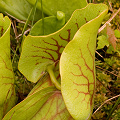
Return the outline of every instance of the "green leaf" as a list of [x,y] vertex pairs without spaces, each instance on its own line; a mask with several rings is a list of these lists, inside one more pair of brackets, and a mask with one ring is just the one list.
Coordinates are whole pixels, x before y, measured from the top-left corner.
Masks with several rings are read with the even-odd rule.
[[12,68],[10,52],[10,29],[11,23],[8,17],[3,17],[2,13],[1,15],[0,13],[0,120],[1,120],[4,115],[15,105],[15,96],[14,81],[14,77]]
[[97,45],[98,43],[97,49],[101,49],[105,47],[106,45],[108,47],[109,46],[109,42],[107,37],[104,35],[102,35],[97,38],[98,42]]
[[11,119],[12,120],[16,120],[17,117],[17,120],[51,120],[49,119],[60,120],[62,119],[67,120],[72,120],[72,118],[67,110],[63,101],[62,96],[59,90],[58,92],[54,87],[47,87],[49,88],[45,88],[39,91],[34,93],[35,94],[30,95],[23,101],[17,105],[10,111],[9,111],[3,119],[3,120],[7,120]]
[[70,113],[75,120],[90,120],[93,109],[94,101],[95,86],[96,82],[95,75],[96,77],[95,70],[95,58],[96,42],[97,32],[102,21],[107,12],[108,9],[106,5],[102,4],[90,4],[85,8],[80,11],[82,11],[82,15],[86,15],[84,14],[87,13],[86,18],[87,22],[88,20],[89,22],[80,27],[80,28],[76,33],[72,41],[69,42],[62,53],[60,60],[60,66],[61,84],[61,92],[67,108]]
[[60,57],[61,54],[63,50],[66,45],[73,37],[75,33],[79,28],[82,24],[86,23],[86,21],[83,15],[83,18],[81,18],[77,15],[79,14],[80,16],[79,10],[76,10],[73,14],[71,18],[65,26],[58,31],[52,34],[45,36],[34,36],[28,35],[25,39],[23,43],[22,51],[18,67],[19,67],[19,69],[29,81],[36,82],[38,81],[41,76],[42,75],[43,75],[46,69],[47,65],[51,64],[55,62],[59,61]]
[[114,53],[112,52],[115,51],[113,46],[110,44],[106,52],[109,54],[110,54]]
[[[53,15],[55,16],[57,12],[57,11],[61,11],[65,13],[66,19],[67,22],[68,20],[73,12],[74,12],[74,10],[83,8],[84,7],[87,5],[87,0],[42,0],[43,10],[44,13],[48,15]],[[36,0],[26,0],[33,5],[34,5]],[[40,0],[39,1],[37,7],[37,8],[41,10],[41,4]]]
[[[62,16],[61,20],[57,20],[59,19],[55,16],[52,16],[44,18],[44,28],[42,26],[43,26],[42,19],[41,19],[37,22],[35,23],[30,32],[30,35],[34,36],[47,35],[57,31],[58,30],[62,27],[63,27],[63,26],[65,23],[65,16]],[[43,34],[43,29],[44,29],[44,33]]]
[[[3,14],[7,14],[7,13],[12,16],[18,19],[22,20],[26,20],[28,16],[30,11],[32,8],[32,6],[25,0],[0,0],[0,12],[5,13]],[[41,11],[39,10],[38,9],[35,16],[35,20],[37,20],[41,18]]]
[[49,75],[47,74],[45,74],[38,82],[33,89],[32,89],[28,95],[28,96],[33,94],[45,88],[49,87],[54,86],[50,79]]
[[114,32],[115,33],[115,37],[120,38],[120,31],[116,29]]
[[55,89],[56,88],[47,88],[45,89],[40,91],[28,97],[23,101],[17,105],[12,109],[11,108],[11,112],[10,110],[3,119],[4,120],[10,120],[8,119],[15,120],[17,118],[19,120],[24,120],[28,119],[26,120],[31,120],[45,103],[50,96],[54,93]]
[[[49,111],[50,115],[49,116],[47,115],[48,118],[45,119],[49,119],[47,120],[51,119],[51,112],[53,112],[55,110],[56,111],[55,107],[56,109],[57,107],[57,111],[60,111],[62,107],[63,110],[64,108],[63,112],[61,111],[60,115],[58,114],[57,113],[56,118],[53,119],[58,120],[60,119],[59,116],[65,120],[73,120],[73,119],[69,113],[66,109],[66,105],[65,107],[63,99],[60,92],[61,91],[58,92],[59,96],[53,96],[55,95],[51,96],[52,102],[51,106],[49,107],[44,108],[43,106],[43,109],[40,111],[44,111],[45,110],[46,111],[51,110]],[[43,76],[37,84],[31,91],[28,96],[33,94],[41,90],[49,87],[54,86],[50,79],[50,77],[47,73],[45,76]],[[61,104],[58,108],[56,105],[58,104],[59,101]],[[42,116],[46,115],[46,113],[41,113],[44,115]],[[42,118],[41,117],[40,115],[38,119]],[[50,108],[54,108],[54,110],[52,109]],[[48,102],[47,104],[49,104]]]
[[[72,40],[74,35],[81,26],[90,20],[95,16],[97,16],[99,12],[102,12],[102,5],[99,5],[101,6],[97,8],[99,9],[95,9],[96,11],[97,12],[92,15],[88,14],[88,10],[87,12],[82,9],[81,10],[79,9],[74,12],[69,20],[64,27],[63,27],[58,31],[52,34],[44,36],[34,36],[28,35],[25,39],[23,43],[22,51],[19,62],[18,67],[20,71],[28,80],[33,82],[37,82],[41,76],[45,73],[46,69],[49,64],[58,63],[59,60],[62,52],[64,48],[70,40]],[[87,9],[91,9],[92,3],[89,5],[88,5]],[[94,9],[94,8],[92,9],[93,11]]]

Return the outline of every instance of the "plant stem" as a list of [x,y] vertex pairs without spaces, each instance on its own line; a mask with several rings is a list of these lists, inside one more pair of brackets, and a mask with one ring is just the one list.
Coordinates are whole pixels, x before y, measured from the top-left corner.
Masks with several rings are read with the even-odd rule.
[[56,79],[53,71],[54,65],[53,64],[48,66],[47,67],[47,72],[49,73],[51,80],[56,87],[57,89],[61,90],[61,86],[57,80]]
[[31,26],[33,26],[35,16],[37,4],[38,2],[38,0],[36,0],[36,2],[33,8],[34,9],[33,12],[33,17],[32,21]]
[[43,9],[43,5],[42,0],[41,1],[41,5],[42,17],[42,24],[43,32],[43,36],[45,34],[44,27],[44,16]]
[[111,110],[106,120],[109,120],[112,114],[116,108],[117,106],[120,102],[120,96],[118,99]]
[[22,40],[24,33],[27,27],[31,17],[33,12],[33,8],[32,8],[29,14],[25,24],[23,29],[22,32],[22,36],[20,38],[20,42]]
[[[22,34],[18,43],[19,44],[23,38],[24,33],[27,28],[27,27],[32,15],[33,15],[32,24],[30,25],[33,25],[35,14],[38,1],[39,0],[36,0],[35,4],[33,8],[31,10],[25,23],[24,27],[22,31]],[[16,53],[19,47],[18,45],[15,50],[12,62],[13,64],[14,59],[17,54],[18,53]]]
[[92,3],[92,0],[89,0],[89,3]]
[[29,14],[23,29],[22,31],[22,35],[20,39],[20,42],[22,40],[24,33],[27,27],[30,20],[33,14],[32,25],[33,25],[34,18],[35,14],[38,1],[39,0],[36,0],[35,4],[31,10]]

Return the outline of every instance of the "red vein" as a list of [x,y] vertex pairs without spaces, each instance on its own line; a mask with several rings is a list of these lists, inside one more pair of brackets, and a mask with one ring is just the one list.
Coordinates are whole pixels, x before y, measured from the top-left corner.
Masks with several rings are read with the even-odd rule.
[[[94,68],[94,57],[91,52],[88,46],[89,42],[88,40],[87,48],[93,60],[93,65],[92,69],[89,67],[84,57],[83,58],[83,54],[80,48],[80,54],[81,54],[80,58],[82,58],[84,62],[84,63],[88,70],[92,73],[93,77],[93,81],[94,82],[90,83],[88,77],[84,75],[82,69],[81,71],[81,66],[78,64],[73,64],[77,66],[78,66],[81,74],[79,75],[75,75],[74,73],[70,73],[73,75],[79,77],[84,77],[87,81],[89,83],[85,84],[80,84],[73,82],[75,85],[80,86],[88,86],[88,92],[86,92],[86,93],[82,91],[77,91],[79,90],[75,89],[78,93],[77,97],[75,99],[80,95],[78,94],[85,94],[85,96],[83,100],[81,102],[85,101],[86,96],[89,95],[91,96],[89,100],[90,100],[90,104],[92,105],[93,96],[95,91],[94,92],[95,88],[95,81]],[[90,84],[93,84],[94,85],[94,89],[92,90],[90,90]],[[86,103],[89,104],[89,101]],[[93,91],[92,93],[90,92]]]
[[10,71],[12,71],[12,69],[8,68],[7,64],[6,63],[2,57],[0,55],[0,57],[2,60],[4,64],[6,69]]
[[64,40],[68,42],[70,41],[70,33],[71,29],[66,30],[68,31],[68,37],[67,38],[63,38],[60,34],[59,37],[63,40]]
[[1,31],[1,37],[3,34],[3,30],[4,30],[2,26]]

